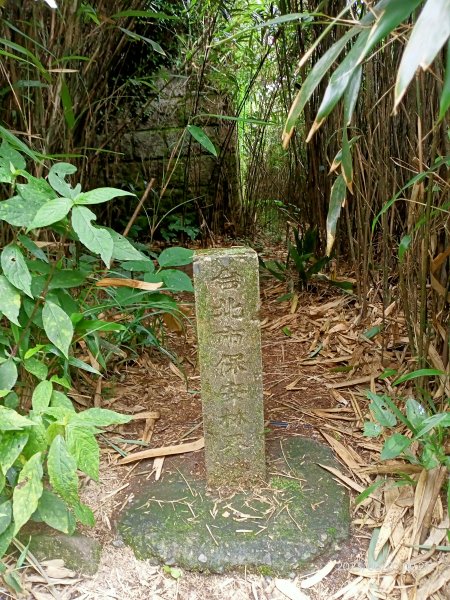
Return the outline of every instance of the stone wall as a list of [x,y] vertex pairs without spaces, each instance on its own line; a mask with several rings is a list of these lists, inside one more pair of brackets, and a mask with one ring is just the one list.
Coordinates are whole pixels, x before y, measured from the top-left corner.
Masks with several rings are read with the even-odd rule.
[[[214,90],[205,89],[198,94],[188,77],[172,76],[169,80],[157,82],[158,89],[150,93],[146,101],[137,104],[137,108],[128,107],[120,113],[119,134],[110,140],[106,132],[107,148],[121,154],[104,154],[104,167],[101,176],[109,186],[132,186],[138,195],[142,193],[151,177],[155,178],[155,192],[161,199],[161,206],[168,210],[183,202],[192,201],[199,213],[200,219],[204,218],[209,228],[218,229],[235,220],[240,195],[239,190],[236,135],[232,122],[208,115],[231,114],[227,111],[226,100]],[[218,153],[218,159],[209,153],[187,132],[186,125],[190,123],[201,127],[214,144]],[[147,208],[151,210],[151,201]],[[194,113],[199,116],[193,119]]]

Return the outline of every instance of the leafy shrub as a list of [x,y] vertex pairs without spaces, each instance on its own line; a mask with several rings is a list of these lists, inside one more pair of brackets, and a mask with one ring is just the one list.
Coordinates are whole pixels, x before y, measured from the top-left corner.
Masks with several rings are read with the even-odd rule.
[[[108,187],[82,192],[80,184],[72,187],[67,177],[77,172],[73,165],[61,162],[52,166],[46,179],[32,176],[27,170],[23,153],[35,157],[28,148],[10,133],[2,130],[4,139],[0,147],[0,182],[12,188],[13,196],[0,202],[0,220],[3,224],[3,235],[11,233],[12,240],[0,252],[0,558],[23,526],[31,519],[44,522],[65,533],[73,533],[77,521],[87,525],[95,523],[92,511],[80,501],[78,493],[78,470],[97,481],[99,470],[99,448],[95,437],[104,428],[128,422],[129,417],[95,407],[77,414],[65,391],[71,388],[71,368],[82,369],[98,375],[99,371],[75,356],[75,345],[83,340],[100,365],[106,368],[108,342],[104,335],[118,336],[119,346],[132,325],[107,320],[108,308],[136,313],[136,303],[158,312],[178,310],[175,300],[160,290],[172,291],[193,290],[188,275],[170,267],[191,262],[193,252],[180,248],[170,248],[160,254],[157,268],[150,257],[112,229],[95,225],[96,216],[89,207],[130,193]],[[116,278],[126,285],[142,285],[142,281],[129,279],[136,272],[142,273],[147,286],[159,291],[151,291],[126,287],[108,288],[109,297],[105,302],[95,282],[98,277],[98,256],[107,268],[117,260]],[[37,232],[45,229],[40,236],[46,242],[37,242]],[[83,247],[90,252],[81,255]]]

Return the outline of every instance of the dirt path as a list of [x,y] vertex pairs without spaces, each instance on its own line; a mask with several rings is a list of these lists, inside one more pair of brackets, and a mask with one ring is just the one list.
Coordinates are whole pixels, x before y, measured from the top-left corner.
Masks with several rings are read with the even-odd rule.
[[[359,338],[366,326],[358,321],[358,308],[351,297],[328,291],[301,294],[292,301],[279,302],[286,289],[272,279],[262,279],[262,337],[264,369],[264,389],[268,435],[306,435],[321,441],[340,440],[349,445],[360,440],[361,415],[365,409],[364,390],[381,367],[380,348],[378,344]],[[150,598],[154,600],[240,599],[244,600],[285,599],[286,595],[277,588],[274,579],[244,573],[213,576],[183,573],[177,580],[158,567],[137,560],[115,535],[114,521],[120,510],[142,486],[151,486],[155,475],[152,460],[124,466],[117,466],[118,454],[106,443],[102,443],[101,483],[86,480],[82,493],[83,500],[93,508],[98,525],[85,533],[100,540],[104,546],[100,569],[96,576],[75,581],[68,576],[65,587],[60,587],[60,598],[66,600]],[[117,365],[112,376],[102,389],[102,406],[123,412],[159,411],[161,416],[156,424],[151,444],[156,447],[192,441],[201,437],[201,405],[193,325],[188,325],[185,334],[171,332],[165,341],[166,346],[175,351],[179,360],[178,367],[158,352],[144,352],[137,362]],[[350,579],[349,568],[364,566],[369,533],[358,526],[354,528],[351,539],[332,560],[337,561],[331,574],[313,588],[303,591],[312,600],[329,598]],[[105,438],[128,452],[131,445],[120,443],[120,439],[138,440],[142,438],[144,421],[133,421],[118,432],[108,432]],[[95,385],[80,390],[80,402],[91,402]],[[202,451],[195,454],[195,467],[200,473],[204,469]],[[32,588],[37,600],[49,598],[39,586]],[[378,308],[373,306],[369,326],[378,318]],[[369,450],[360,446],[357,451],[369,460]],[[395,353],[385,354],[384,362],[392,363]],[[343,464],[342,472],[351,476]]]

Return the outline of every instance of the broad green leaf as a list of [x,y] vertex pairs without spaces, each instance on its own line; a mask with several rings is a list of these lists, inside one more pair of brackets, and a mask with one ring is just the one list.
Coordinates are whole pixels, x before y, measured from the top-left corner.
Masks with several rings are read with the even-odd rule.
[[160,276],[164,283],[167,288],[175,292],[188,291],[193,293],[194,289],[190,277],[185,273],[179,270],[175,269],[168,269],[160,272]]
[[59,270],[56,270],[53,275],[49,285],[49,290],[58,289],[68,289],[74,287],[79,287],[85,283],[87,277],[87,273],[85,271],[68,269],[63,269]]
[[0,275],[0,313],[3,313],[9,320],[17,325],[19,325],[18,317],[21,304],[21,297],[19,292],[7,279],[4,275]]
[[208,152],[212,154],[216,157],[218,156],[217,151],[213,143],[204,131],[200,127],[193,125],[188,125],[187,128],[188,131],[196,141],[200,143]]
[[[17,380],[18,376],[17,366],[12,359],[9,359],[4,362],[0,364],[0,390],[11,390],[14,386]],[[0,427],[1,429],[1,422]]]
[[42,205],[42,202],[37,199],[30,202],[24,199],[20,196],[14,196],[0,203],[0,221],[4,221],[16,227],[29,227],[39,209]]
[[128,196],[132,196],[136,195],[130,192],[114,188],[105,187],[103,188],[98,188],[91,191],[82,193],[75,197],[74,201],[76,205],[86,205],[102,203],[110,200],[117,197]]
[[308,136],[308,141],[312,135],[320,126],[342,97],[348,87],[353,75],[358,67],[358,59],[369,35],[369,30],[364,30],[359,34],[358,38],[351,49],[333,73],[326,89],[313,126]]
[[76,461],[68,451],[66,443],[61,435],[57,435],[54,439],[49,449],[47,463],[48,472],[51,485],[54,491],[66,501],[69,506],[74,506],[79,503],[78,490],[78,481]]
[[416,72],[420,66],[424,71],[429,68],[438,53],[450,38],[450,0],[427,0],[415,24],[402,57],[397,73],[395,88],[395,98],[394,109],[397,108]]
[[0,559],[5,554],[9,547],[11,543],[14,536],[14,525],[12,522],[8,528],[7,528],[3,534],[0,534]]
[[10,525],[12,518],[12,504],[10,500],[6,500],[0,504],[0,535],[2,535]]
[[95,408],[91,408],[78,413],[71,421],[71,426],[76,427],[76,426],[83,427],[81,426],[90,427],[107,427],[111,425],[128,423],[131,419],[131,416],[120,414],[107,409]]
[[14,534],[16,535],[21,528],[30,518],[37,508],[39,499],[43,491],[43,485],[42,481],[43,475],[43,471],[41,459],[41,453],[37,453],[27,461],[20,472],[17,484],[14,489],[13,498]]
[[68,315],[57,305],[46,299],[42,312],[42,316],[44,329],[49,339],[63,354],[67,359],[74,332],[72,323]]
[[49,444],[47,436],[47,429],[41,416],[37,415],[32,415],[31,418],[34,426],[28,430],[28,439],[22,453],[26,458],[30,458],[34,455],[39,452],[43,453],[47,451]]
[[103,228],[96,227],[92,225],[92,221],[96,219],[95,214],[87,208],[83,206],[75,206],[72,211],[72,225],[80,240],[90,251],[101,256],[104,263],[109,267],[114,247],[114,243],[109,231]]
[[114,245],[112,257],[113,258],[120,261],[135,260],[149,260],[147,256],[138,251],[125,237],[119,234],[112,229],[108,228],[105,228],[110,234],[113,240]]
[[46,180],[32,176],[32,175],[24,171],[23,176],[27,178],[27,183],[17,183],[16,187],[20,196],[27,202],[32,202],[37,200],[40,206],[57,197],[57,195],[53,189]]
[[77,468],[94,480],[98,482],[99,472],[99,466],[100,458],[99,447],[95,437],[88,427],[78,427],[74,426],[70,423],[66,431],[66,436],[67,448],[69,452],[75,459],[77,464]]
[[0,147],[0,157],[1,157],[7,160],[7,162],[12,164],[15,170],[25,170],[26,166],[26,163],[22,155],[7,142],[4,138]]
[[33,298],[31,291],[31,276],[20,248],[15,244],[10,244],[4,248],[1,254],[1,264],[4,274],[10,283],[15,287],[21,290],[30,297]]
[[166,249],[162,251],[158,258],[158,262],[161,267],[170,267],[186,265],[191,263],[193,259],[193,251],[185,248],[179,247],[172,247]]
[[71,412],[76,412],[71,401],[66,395],[61,392],[54,390],[52,394],[50,403],[52,407],[62,407],[67,410]]
[[57,163],[52,166],[48,175],[48,180],[52,188],[62,196],[68,198],[73,198],[75,189],[71,187],[71,185],[65,181],[66,176],[74,174],[78,169],[73,165],[68,163]]
[[17,431],[30,427],[34,425],[33,421],[19,414],[14,410],[0,405],[0,431]]
[[447,45],[447,58],[445,74],[442,92],[440,102],[439,121],[441,121],[450,107],[450,40]]
[[427,417],[427,412],[423,406],[418,402],[414,399],[410,398],[406,402],[406,414],[408,419],[415,429],[418,430],[423,423]]
[[373,422],[368,421],[364,423],[364,426],[363,435],[369,437],[377,437],[381,434],[383,430],[382,426],[377,423],[373,423]]
[[337,224],[341,210],[346,198],[346,191],[347,189],[345,181],[342,175],[339,175],[333,185],[331,190],[330,201],[328,210],[326,228],[327,226],[327,242],[326,255],[330,256],[335,239]]
[[422,0],[408,0],[406,3],[405,0],[391,0],[388,2],[380,3],[371,9],[376,16],[376,20],[371,30],[367,43],[358,59],[360,64],[368,55],[378,42],[393,32],[396,27],[407,19],[416,8],[421,4]]
[[49,201],[39,209],[28,229],[35,229],[43,227],[46,227],[59,221],[66,217],[73,205],[73,201],[69,198],[61,197]]
[[380,455],[381,460],[387,460],[395,458],[399,456],[405,450],[409,447],[412,442],[412,440],[403,435],[398,433],[395,433],[387,439],[384,444],[382,451]]
[[42,413],[49,405],[53,390],[53,386],[50,381],[44,380],[39,383],[34,390],[32,396],[32,407],[34,412],[38,414]]
[[1,469],[5,474],[20,455],[28,440],[29,435],[29,431],[3,431],[0,435],[0,463]]
[[62,499],[48,490],[44,489],[38,504],[37,515],[41,520],[54,529],[70,535],[74,533],[76,524],[73,516]]
[[132,272],[138,272],[153,273],[155,270],[155,266],[151,258],[146,260],[137,260],[125,261],[121,263],[121,266],[124,270]]
[[23,234],[19,234],[18,238],[22,245],[34,256],[45,263],[49,263],[48,257],[42,249],[38,247],[32,239]]
[[420,377],[437,376],[448,375],[444,371],[436,369],[420,369],[406,374],[400,377],[393,382],[392,385],[398,385],[407,381]]
[[375,419],[381,426],[386,427],[393,427],[396,425],[397,421],[396,417],[393,413],[388,407],[385,401],[385,397],[372,394],[371,398],[372,401],[369,407]]

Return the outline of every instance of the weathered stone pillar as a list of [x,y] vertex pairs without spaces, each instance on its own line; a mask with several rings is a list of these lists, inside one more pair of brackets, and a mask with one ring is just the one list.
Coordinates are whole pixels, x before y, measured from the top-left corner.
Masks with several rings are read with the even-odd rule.
[[260,325],[258,317],[259,305],[258,255],[248,247],[199,251],[194,255],[194,274],[199,356],[204,429],[207,482],[209,487],[233,486],[248,488],[265,478],[264,425]]

